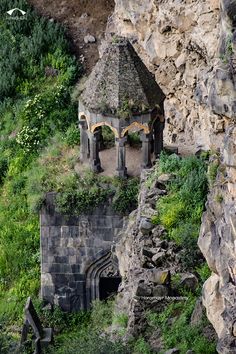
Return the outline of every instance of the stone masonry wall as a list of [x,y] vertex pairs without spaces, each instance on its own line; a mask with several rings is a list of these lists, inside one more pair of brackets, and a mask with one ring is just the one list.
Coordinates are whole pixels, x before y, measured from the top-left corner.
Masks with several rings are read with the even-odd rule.
[[41,212],[40,220],[41,228],[41,292],[43,299],[53,304],[58,304],[64,311],[74,311],[89,307],[89,288],[86,289],[86,273],[92,263],[109,253],[119,232],[123,226],[123,217],[114,213],[111,207],[110,202],[97,208],[89,214],[71,217],[61,215],[55,211],[54,201],[55,197],[55,193],[48,193],[45,204]]

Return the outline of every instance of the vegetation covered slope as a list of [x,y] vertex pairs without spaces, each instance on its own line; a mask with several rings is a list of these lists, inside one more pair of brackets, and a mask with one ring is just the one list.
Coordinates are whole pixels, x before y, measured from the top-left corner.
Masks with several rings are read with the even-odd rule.
[[[79,132],[77,126],[77,104],[72,101],[71,92],[81,72],[81,68],[75,58],[71,55],[69,45],[62,28],[57,24],[37,15],[25,0],[8,1],[4,0],[0,4],[0,137],[0,299],[0,353],[14,352],[12,339],[16,334],[18,340],[23,318],[23,305],[30,294],[37,305],[40,281],[39,220],[38,212],[42,203],[45,193],[52,190],[61,192],[59,206],[63,212],[80,212],[94,200],[94,195],[107,196],[106,183],[117,189],[113,203],[118,212],[129,209],[138,192],[138,179],[125,182],[99,179],[92,174],[85,172],[85,177],[76,175],[74,167],[78,159]],[[72,325],[77,322],[70,317],[66,320],[58,309],[50,319],[52,323],[44,323],[51,325],[58,320],[66,324],[69,318]],[[10,19],[7,11],[14,8],[19,8],[27,12],[24,17],[17,13],[18,18]]]
[[[61,204],[62,209],[70,197],[70,189],[77,180],[73,173],[78,154],[79,135],[75,126],[77,119],[77,105],[71,101],[71,90],[79,75],[80,68],[71,54],[62,28],[55,23],[38,16],[24,0],[2,0],[0,4],[0,104],[0,254],[0,332],[0,352],[5,353],[13,352],[5,329],[11,330],[10,324],[22,324],[22,307],[28,295],[37,297],[39,290],[40,269],[39,240],[39,221],[37,211],[41,205],[43,193],[53,189],[58,190],[69,183],[70,187],[62,197]],[[45,324],[56,327],[60,333],[52,352],[64,352],[78,353],[78,347],[81,353],[98,353],[98,348],[100,352],[135,353],[150,353],[149,349],[142,338],[126,348],[122,345],[113,345],[109,342],[101,341],[99,336],[112,321],[110,304],[100,309],[95,305],[95,312],[86,316],[82,314],[65,316],[58,310],[51,314],[40,314]],[[178,234],[172,230],[179,227],[177,220],[184,208],[173,202],[171,207],[178,209],[175,219],[162,219],[160,211],[160,221],[164,223],[173,238],[177,239]],[[130,182],[133,192],[128,195],[124,187],[116,201],[116,207],[118,211],[127,206],[127,200],[132,199],[137,191],[137,187]],[[6,12],[15,7],[22,8],[27,14],[24,20],[10,20]],[[194,225],[197,229],[202,210],[196,203]],[[160,325],[157,318],[150,316],[151,325]],[[198,202],[203,205],[205,196],[201,194]],[[168,200],[162,202],[163,211]],[[166,172],[173,172],[166,168]],[[105,316],[101,311],[107,312]],[[174,344],[178,339],[173,339]]]
[[[63,172],[71,167],[69,163],[71,159],[58,159],[61,155],[73,157],[77,153],[70,147],[74,140],[75,123],[77,119],[77,105],[71,102],[70,93],[73,85],[78,77],[80,69],[77,64],[75,59],[70,53],[68,43],[62,28],[56,24],[38,16],[24,0],[1,0],[0,5],[0,135],[0,282],[0,322],[8,321],[22,314],[22,304],[28,295],[38,294],[40,274],[39,269],[39,217],[28,208],[32,190],[28,187],[29,179],[40,172],[36,169],[35,161],[40,158],[44,158],[44,163],[55,160]],[[6,12],[14,8],[19,8],[27,12],[23,19],[11,19]],[[49,146],[48,154],[44,151]]]

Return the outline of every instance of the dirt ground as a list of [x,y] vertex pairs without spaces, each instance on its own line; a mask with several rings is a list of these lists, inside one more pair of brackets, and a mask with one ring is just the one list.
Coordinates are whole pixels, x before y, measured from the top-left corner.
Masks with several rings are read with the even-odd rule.
[[[71,44],[71,48],[75,55],[83,61],[84,59],[84,68],[87,73],[89,73],[97,61],[99,56],[98,53],[98,47],[104,35],[108,17],[112,14],[114,7],[114,0],[35,0],[29,0],[29,1],[41,15],[59,22],[66,28],[66,32]],[[88,34],[93,35],[96,39],[96,43],[91,43],[85,44],[84,37]]]

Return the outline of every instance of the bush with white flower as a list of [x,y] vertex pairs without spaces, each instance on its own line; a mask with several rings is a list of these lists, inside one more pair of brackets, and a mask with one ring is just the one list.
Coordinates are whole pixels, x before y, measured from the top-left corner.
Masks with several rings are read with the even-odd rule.
[[31,128],[28,126],[24,126],[18,134],[17,133],[16,141],[21,147],[25,152],[32,152],[37,150],[40,144],[38,130],[37,128]]

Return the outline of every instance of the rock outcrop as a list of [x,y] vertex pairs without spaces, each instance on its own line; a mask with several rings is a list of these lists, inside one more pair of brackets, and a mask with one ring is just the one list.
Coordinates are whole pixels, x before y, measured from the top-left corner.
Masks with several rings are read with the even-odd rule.
[[228,354],[236,352],[236,205],[235,205],[236,191],[236,126],[231,126],[225,139],[224,147],[222,153],[223,157],[219,166],[216,180],[207,201],[207,210],[203,217],[201,231],[199,239],[199,246],[207,261],[212,273],[211,277],[205,283],[203,289],[203,302],[207,310],[207,314],[217,333],[219,338],[218,347],[218,352]]
[[179,271],[179,266],[175,250],[176,245],[163,239],[165,232],[164,228],[159,225],[155,226],[150,222],[151,218],[156,212],[153,207],[160,196],[166,193],[164,184],[158,183],[150,189],[146,185],[147,172],[143,171],[141,178],[141,188],[139,196],[139,203],[138,209],[132,212],[127,220],[127,224],[121,234],[121,238],[116,247],[116,254],[119,261],[119,268],[122,279],[122,283],[117,297],[116,306],[117,312],[129,314],[129,318],[127,332],[129,336],[136,336],[143,332],[145,325],[145,316],[144,314],[147,309],[153,308],[157,311],[162,309],[164,298],[171,295],[170,282],[171,272]]
[[156,75],[156,79],[167,96],[165,107],[166,121],[166,142],[185,147],[189,152],[201,148],[207,149],[220,147],[230,119],[236,118],[236,94],[234,84],[236,63],[235,58],[235,48],[234,43],[236,39],[231,30],[235,25],[235,1],[231,0],[185,0],[181,1],[151,0],[142,1],[132,0],[116,0],[115,12],[108,22],[107,34],[115,33],[129,38],[135,46],[140,55],[146,64]]
[[[219,353],[236,353],[236,348],[236,241],[235,203],[236,191],[236,168],[235,153],[236,129],[235,125],[236,107],[236,0],[185,0],[181,1],[155,0],[116,0],[115,12],[108,22],[107,35],[122,35],[130,39],[145,63],[156,76],[157,81],[166,95],[165,110],[166,120],[165,141],[191,152],[201,149],[221,150],[221,161],[216,182],[209,195],[206,212],[203,218],[199,245],[213,273],[203,287],[203,302],[207,310],[208,317],[214,326],[219,338],[218,349]],[[128,230],[136,235],[136,240],[130,238],[124,239],[117,250],[122,263],[124,280],[130,272],[131,262],[130,254],[135,255],[132,259],[132,268],[138,270],[134,278],[134,293],[140,279],[138,271],[144,259],[149,264],[145,257],[151,253],[145,247],[159,248],[137,227],[137,213],[143,214],[140,210],[133,213],[133,226],[129,224]],[[151,260],[157,262],[163,255],[162,251],[152,256]],[[121,293],[125,302],[129,293],[125,288],[126,281]],[[150,235],[157,230],[146,230]],[[140,253],[142,242],[144,255]],[[122,247],[126,249],[126,254],[122,253]],[[150,207],[146,207],[146,212],[149,213]],[[147,275],[147,283],[151,280]],[[149,242],[149,247],[144,243]]]

